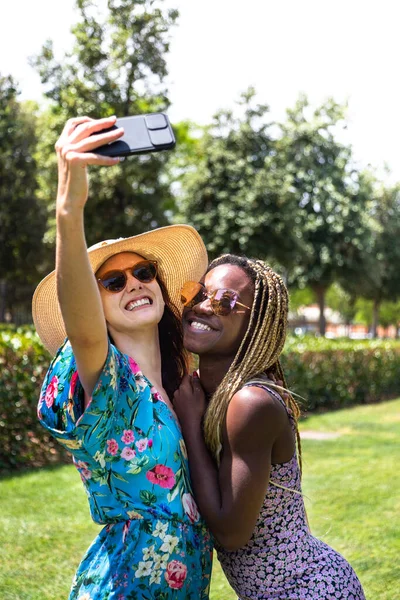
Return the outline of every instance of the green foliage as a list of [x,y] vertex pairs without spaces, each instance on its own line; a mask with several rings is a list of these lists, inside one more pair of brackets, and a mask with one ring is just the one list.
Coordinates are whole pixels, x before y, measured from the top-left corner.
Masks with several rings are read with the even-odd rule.
[[383,301],[396,302],[400,297],[400,276],[398,266],[400,259],[400,250],[398,242],[400,234],[400,183],[393,186],[385,186],[374,178],[373,174],[364,174],[365,186],[371,198],[369,212],[374,225],[371,229],[371,243],[353,276],[344,280],[342,286],[354,296],[360,296],[373,302],[372,325],[373,331],[376,336],[376,329],[380,319],[379,312]]
[[46,215],[38,203],[36,195],[36,164],[33,157],[36,143],[35,127],[36,115],[36,107],[31,104],[21,104],[18,100],[19,91],[12,77],[4,77],[0,76],[0,263],[1,267],[0,278],[0,321],[4,319],[5,309],[13,309],[31,294],[31,285],[35,282],[42,255],[42,240],[46,225]]
[[[400,323],[400,301],[393,302],[385,301],[380,304],[379,315],[379,324],[383,327],[393,326],[398,328]],[[355,320],[357,322],[361,322],[371,328],[373,321],[374,314],[373,305],[373,301],[362,298],[358,298],[355,304],[356,311]]]
[[231,111],[222,111],[215,116],[211,125],[207,128],[199,144],[195,145],[196,154],[192,158],[194,168],[189,168],[182,180],[182,195],[178,200],[180,212],[179,218],[193,224],[200,232],[212,257],[227,252],[275,260],[285,264],[297,247],[300,238],[296,236],[296,227],[292,217],[291,196],[285,193],[290,182],[286,181],[284,172],[276,173],[273,164],[276,147],[272,134],[267,105],[254,104],[255,91],[251,88],[240,98],[238,117]]
[[38,421],[37,416],[37,407],[41,384],[50,362],[50,356],[43,348],[32,328],[19,328],[1,327],[0,332],[0,369],[1,373],[0,388],[0,472],[48,464],[65,460],[66,456],[59,445],[45,431]]
[[[46,90],[45,94],[50,101],[50,107],[42,116],[40,122],[41,138],[37,153],[40,158],[39,184],[41,197],[48,207],[49,214],[53,214],[57,177],[54,145],[67,119],[79,115],[99,117],[115,114],[119,117],[165,110],[169,104],[163,80],[167,74],[165,56],[169,48],[169,31],[179,15],[175,9],[163,9],[164,0],[109,0],[107,9],[97,1],[78,0],[79,21],[72,30],[75,37],[75,46],[58,62],[54,55],[52,42],[48,41],[43,47],[40,55],[31,61],[38,70]],[[111,169],[101,168],[91,170],[90,199],[85,210],[88,245],[104,239],[132,235],[168,223],[166,212],[174,206],[167,178],[163,175],[170,153],[132,157]],[[55,242],[55,224],[53,218],[45,238],[51,252]]]
[[310,287],[300,288],[295,288],[290,290],[290,308],[291,312],[297,312],[300,307],[307,306],[315,302],[315,295]]
[[[400,385],[398,375],[400,368],[400,341],[371,341],[356,342],[349,340],[328,340],[310,337],[299,338],[289,337],[286,344],[282,362],[290,389],[306,400],[301,403],[305,411],[336,409],[351,405],[378,401],[400,394]],[[2,326],[0,330],[0,363],[1,371],[0,394],[0,472],[28,467],[48,464],[67,459],[61,448],[46,432],[38,422],[36,412],[40,388],[51,359],[31,327],[17,328]]]
[[[171,154],[166,173],[172,187],[174,195],[178,199],[178,203],[182,204],[182,182],[187,177],[189,173],[195,173],[204,156],[204,136],[206,128],[197,125],[190,121],[182,121],[177,123],[173,126],[175,137],[177,143],[173,153]],[[182,223],[183,208],[180,214],[171,215],[177,223]]]
[[320,106],[313,110],[305,96],[301,96],[294,107],[287,111],[287,119],[281,126],[281,134],[277,146],[277,160],[286,171],[291,180],[290,192],[295,196],[298,209],[293,217],[299,226],[303,242],[302,253],[292,257],[291,265],[293,269],[291,278],[317,289],[322,287],[326,290],[333,281],[343,274],[354,268],[358,254],[364,247],[368,223],[365,219],[365,209],[367,198],[359,194],[358,175],[352,168],[351,148],[338,140],[340,130],[345,126],[346,107],[341,105],[330,99]]
[[355,298],[346,292],[339,284],[335,282],[331,285],[326,294],[326,303],[331,309],[338,312],[348,324],[353,322],[357,311],[355,303]]
[[307,337],[300,341],[294,338],[288,340],[282,358],[282,364],[289,388],[304,399],[299,401],[302,408],[306,411],[338,409],[356,404],[362,404],[380,401],[386,398],[392,398],[400,394],[400,383],[398,375],[400,368],[400,341],[367,341],[355,342],[351,340],[330,340]]
[[396,302],[385,302],[381,305],[379,322],[383,327],[387,327],[393,325],[398,328],[400,323],[400,302],[399,300]]
[[346,107],[330,99],[313,111],[305,96],[301,96],[293,109],[287,110],[287,119],[281,126],[282,133],[277,145],[277,160],[291,180],[290,192],[295,196],[297,209],[293,217],[298,226],[302,242],[298,252],[292,256],[289,283],[294,282],[302,286],[306,285],[312,288],[316,295],[320,310],[320,334],[325,334],[325,294],[330,285],[337,280],[352,278],[359,270],[361,260],[370,244],[370,223],[367,211],[369,198],[360,185],[359,176],[353,167],[350,147],[338,141],[339,133],[345,126]]
[[365,299],[361,297],[356,300],[355,305],[356,312],[355,317],[355,321],[363,324],[370,328],[373,320],[373,304],[371,300]]
[[346,281],[346,288],[366,298],[380,303],[384,300],[393,301],[400,297],[400,279],[398,267],[400,260],[400,250],[398,242],[400,235],[400,183],[393,186],[385,186],[376,180],[372,180],[372,175],[370,175],[369,188],[369,193],[372,199],[370,213],[374,221],[374,225],[367,271],[361,271],[362,277]]
[[312,110],[305,96],[301,96],[294,107],[287,111],[287,119],[282,124],[272,124],[268,118],[268,106],[254,104],[255,90],[250,89],[241,98],[241,112],[238,117],[231,111],[224,111],[217,114],[197,147],[196,169],[189,169],[182,179],[182,193],[179,204],[182,215],[200,231],[212,256],[226,252],[230,252],[263,258],[274,264],[283,265],[288,284],[303,288],[307,286],[313,290],[321,309],[321,334],[325,327],[323,315],[325,292],[333,282],[357,274],[361,260],[371,247],[371,218],[367,209],[371,200],[352,165],[351,148],[338,141],[338,134],[345,125],[345,107],[331,100]]

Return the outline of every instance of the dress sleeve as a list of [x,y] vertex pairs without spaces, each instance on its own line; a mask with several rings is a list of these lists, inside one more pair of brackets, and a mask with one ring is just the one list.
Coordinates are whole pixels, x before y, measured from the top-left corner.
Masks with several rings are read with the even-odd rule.
[[42,387],[38,408],[38,418],[42,425],[63,445],[72,452],[83,447],[88,448],[101,445],[101,441],[106,439],[116,407],[119,395],[119,388],[122,380],[125,391],[128,384],[130,395],[136,397],[138,393],[134,375],[131,371],[128,358],[121,354],[116,347],[109,343],[107,358],[95,387],[89,403],[84,410],[84,391],[80,381],[71,345],[67,340],[59,350],[49,368]]

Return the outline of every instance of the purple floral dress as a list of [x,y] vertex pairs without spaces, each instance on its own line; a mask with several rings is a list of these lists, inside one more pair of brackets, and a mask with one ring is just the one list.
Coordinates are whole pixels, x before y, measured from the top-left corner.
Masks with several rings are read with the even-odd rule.
[[83,393],[70,343],[66,342],[53,360],[44,382],[38,408],[39,419],[58,441],[71,452],[87,492],[92,517],[95,522],[104,525],[80,564],[71,589],[69,600],[207,600],[210,581],[212,549],[210,537],[197,509],[192,493],[188,472],[187,455],[178,422],[166,403],[143,375],[134,361],[110,345],[107,359],[88,406],[83,411]]
[[[289,462],[272,465],[268,489],[252,536],[247,545],[236,551],[229,552],[216,545],[219,560],[230,584],[241,599],[313,600],[366,600],[361,585],[353,569],[341,555],[324,543],[311,535],[307,523],[303,498],[301,492],[300,472],[296,453]],[[251,383],[266,390],[276,398],[287,408],[293,429],[294,425],[293,416],[277,393],[264,385]]]

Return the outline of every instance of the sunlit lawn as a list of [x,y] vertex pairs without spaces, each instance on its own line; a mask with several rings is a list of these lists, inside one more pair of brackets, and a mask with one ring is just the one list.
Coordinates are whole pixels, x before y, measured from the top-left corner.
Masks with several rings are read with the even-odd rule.
[[[399,600],[400,562],[400,468],[400,400],[311,417],[302,423],[302,431],[308,430],[340,434],[338,438],[321,440],[307,439],[303,440],[304,492],[308,498],[307,507],[313,533],[337,549],[352,563],[365,589],[368,600]],[[63,600],[67,598],[71,579],[83,553],[98,530],[89,517],[86,497],[79,476],[71,465],[49,470],[36,471],[0,480],[0,600]],[[219,567],[215,565],[212,584],[211,600],[234,600],[236,596],[230,589]]]

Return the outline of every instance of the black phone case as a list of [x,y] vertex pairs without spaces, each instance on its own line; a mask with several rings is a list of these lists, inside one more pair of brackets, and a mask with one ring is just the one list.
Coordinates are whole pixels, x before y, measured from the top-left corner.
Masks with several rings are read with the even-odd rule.
[[123,127],[125,131],[123,137],[116,141],[93,150],[92,152],[106,156],[117,157],[122,157],[134,154],[142,154],[170,149],[174,148],[176,143],[175,138],[168,117],[163,113],[155,113],[151,114],[139,115],[128,117],[118,118],[115,125],[111,128],[100,132],[109,131],[119,127]]

